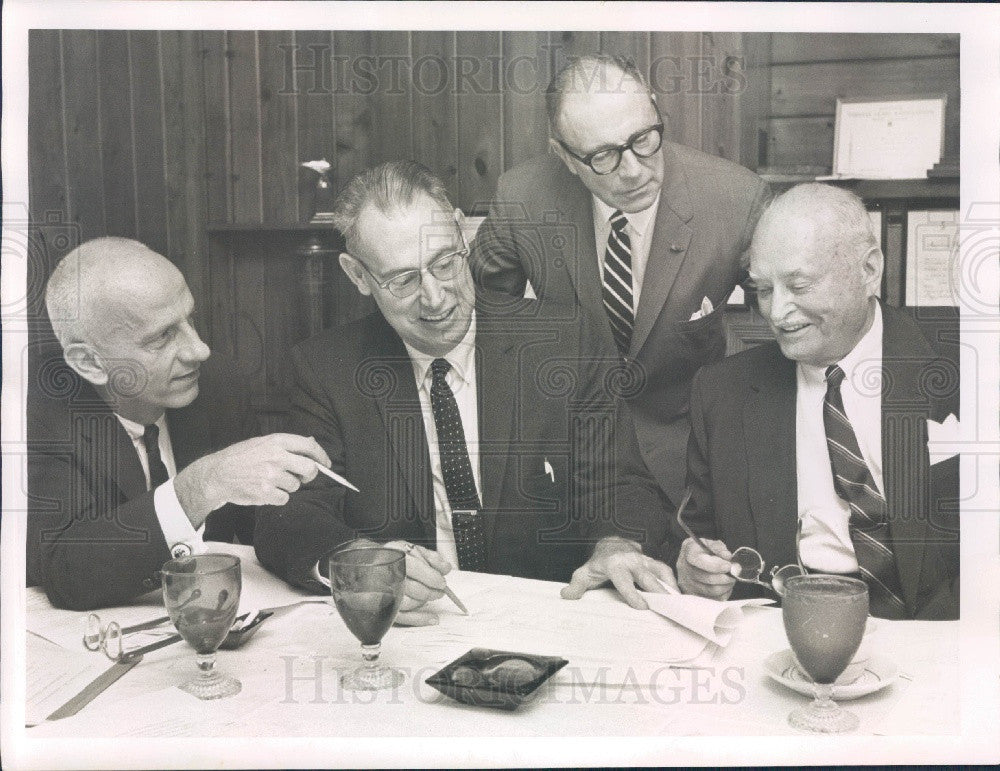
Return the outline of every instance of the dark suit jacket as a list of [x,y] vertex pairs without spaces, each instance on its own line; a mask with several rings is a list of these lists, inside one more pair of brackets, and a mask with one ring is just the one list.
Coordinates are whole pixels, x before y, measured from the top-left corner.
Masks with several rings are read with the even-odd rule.
[[[723,540],[731,550],[744,544],[758,549],[769,567],[794,563],[797,514],[796,457],[796,364],[784,357],[776,343],[767,343],[706,368],[696,375],[692,391],[692,435],[689,447],[688,476],[693,492],[690,525],[701,535]],[[882,467],[889,514],[890,535],[909,615],[918,618],[957,618],[959,613],[959,553],[958,456],[930,467],[927,448],[927,419],[940,422],[950,413],[958,414],[958,364],[940,357],[905,311],[883,307]],[[664,558],[675,564],[683,535],[672,521],[672,539],[664,551]],[[755,587],[737,582],[734,598],[751,594]]]
[[[664,509],[649,476],[644,485],[625,485],[616,497],[609,490],[618,472],[608,453],[614,439],[610,432],[621,415],[594,374],[598,362],[579,354],[589,326],[537,317],[538,304],[527,302],[495,312],[482,300],[477,311],[476,355],[482,504],[487,530],[487,571],[563,582],[588,556],[588,545],[603,535],[619,532],[645,542],[645,532],[630,531],[626,523]],[[355,494],[321,476],[297,492],[284,507],[258,510],[255,544],[258,557],[267,568],[294,584],[326,591],[308,576],[314,564],[340,543],[361,536],[378,541],[405,539],[434,548],[435,516],[429,454],[411,360],[400,338],[378,312],[342,328],[325,332],[297,346],[292,353],[294,372],[292,430],[315,437],[333,460],[333,468],[361,489]],[[645,476],[632,437],[620,450],[630,468],[621,475]],[[546,459],[554,469],[555,482],[544,472]],[[617,521],[614,506],[629,513]],[[618,429],[618,434],[631,438],[631,429]]]
[[[650,472],[676,505],[683,490],[690,382],[698,368],[723,357],[726,345],[722,313],[726,299],[743,274],[738,261],[749,241],[768,194],[767,185],[748,169],[687,147],[667,142],[664,146],[665,174],[628,358],[634,370],[627,399],[633,413],[639,446]],[[520,296],[529,280],[539,300],[555,299],[590,316],[603,332],[598,342],[602,355],[618,356],[605,313],[593,223],[591,194],[556,156],[548,154],[511,169],[500,178],[495,201],[473,244],[472,265],[476,281],[482,286]],[[708,297],[716,311],[695,321],[688,320],[701,306],[703,297]]]
[[[161,585],[156,573],[171,556],[155,515],[152,491],[147,491],[140,461],[128,433],[96,391],[67,366],[57,345],[48,343],[38,354],[28,391],[27,410],[28,456],[27,585],[42,585],[54,606],[81,610],[122,604]],[[209,451],[202,421],[196,408],[168,411],[167,418],[177,469]]]

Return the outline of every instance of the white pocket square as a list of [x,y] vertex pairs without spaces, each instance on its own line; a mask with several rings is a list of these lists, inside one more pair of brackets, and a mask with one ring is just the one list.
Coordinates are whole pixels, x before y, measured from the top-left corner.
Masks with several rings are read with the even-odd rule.
[[699,310],[695,311],[690,317],[689,321],[693,321],[708,315],[713,312],[713,305],[707,296],[705,296],[702,301]]
[[929,461],[932,466],[946,460],[960,453],[960,424],[954,414],[949,414],[943,422],[938,422],[928,419],[927,424]]

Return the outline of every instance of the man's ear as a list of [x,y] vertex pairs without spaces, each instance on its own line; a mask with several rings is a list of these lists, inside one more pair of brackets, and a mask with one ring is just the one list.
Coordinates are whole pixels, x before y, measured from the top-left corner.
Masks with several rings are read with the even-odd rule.
[[365,278],[364,269],[358,261],[346,252],[339,254],[339,262],[342,269],[361,294],[369,297],[372,293]]
[[864,259],[862,265],[865,276],[865,283],[869,285],[872,297],[878,294],[881,283],[884,266],[884,257],[880,248],[872,246],[869,250]]
[[99,354],[87,343],[78,342],[69,344],[64,350],[64,357],[68,365],[81,377],[94,385],[103,386],[108,382],[108,375]]
[[561,159],[568,170],[571,173],[578,176],[578,173],[573,163],[573,159],[568,155],[558,141],[551,137],[548,140],[550,150],[556,154]]

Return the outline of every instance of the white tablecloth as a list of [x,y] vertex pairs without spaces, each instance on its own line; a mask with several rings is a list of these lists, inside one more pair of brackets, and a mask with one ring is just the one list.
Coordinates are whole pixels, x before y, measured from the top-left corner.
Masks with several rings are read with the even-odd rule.
[[[609,592],[593,593],[576,603],[557,600],[560,585],[484,574],[452,573],[448,582],[470,608],[471,617],[462,616],[446,598],[435,603],[442,622],[436,627],[390,629],[383,643],[382,660],[403,670],[407,678],[399,689],[374,693],[341,691],[338,672],[360,663],[359,646],[329,604],[303,604],[265,623],[254,638],[239,651],[220,651],[217,666],[242,680],[242,693],[227,699],[202,703],[175,687],[195,673],[193,651],[182,643],[152,653],[75,717],[28,728],[27,737],[222,737],[605,736],[778,735],[795,733],[787,724],[787,714],[807,699],[770,680],[763,671],[766,656],[787,647],[779,609],[749,607],[732,643],[706,666],[679,669],[661,662],[624,660],[619,651],[636,650],[633,629],[649,637],[650,611],[629,611]],[[874,650],[896,662],[901,675],[889,688],[845,704],[861,717],[861,734],[958,734],[958,622],[879,622],[873,636]],[[561,655],[571,661],[532,701],[512,713],[456,704],[423,683],[432,673],[474,646]],[[226,546],[243,558],[247,599],[298,599],[257,564],[250,548]],[[62,617],[73,630],[83,613],[28,611],[28,630]],[[126,622],[156,614],[154,594],[146,606],[101,612],[108,618],[122,617]],[[605,619],[611,614],[634,614],[635,623],[574,623],[565,629],[566,619]],[[606,658],[582,658],[571,651],[606,651]],[[538,607],[565,608],[570,616],[539,613]]]

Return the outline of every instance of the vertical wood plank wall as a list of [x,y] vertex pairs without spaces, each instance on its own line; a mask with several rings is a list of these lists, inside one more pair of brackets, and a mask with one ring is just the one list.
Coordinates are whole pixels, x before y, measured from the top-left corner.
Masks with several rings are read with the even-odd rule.
[[[416,158],[441,175],[457,205],[470,212],[482,209],[503,171],[546,149],[545,85],[569,55],[597,51],[628,54],[648,74],[672,139],[756,168],[759,138],[766,135],[768,158],[808,162],[828,154],[832,141],[832,106],[836,96],[902,92],[915,86],[949,93],[948,142],[957,151],[958,103],[958,36],[764,35],[706,32],[480,32],[32,30],[30,37],[29,157],[31,218],[44,224],[47,215],[69,225],[72,238],[65,244],[41,227],[41,247],[29,262],[30,307],[38,311],[44,279],[74,241],[110,234],[138,238],[176,263],[186,275],[199,311],[198,326],[214,353],[204,381],[203,398],[213,399],[216,440],[229,441],[261,430],[260,413],[281,408],[288,386],[287,350],[305,334],[297,306],[303,291],[302,261],[286,241],[209,239],[209,223],[295,222],[308,217],[310,177],[298,164],[325,156],[332,164],[335,188],[369,165],[395,158]],[[326,290],[332,306],[331,323],[343,322],[364,309],[331,260]]]

